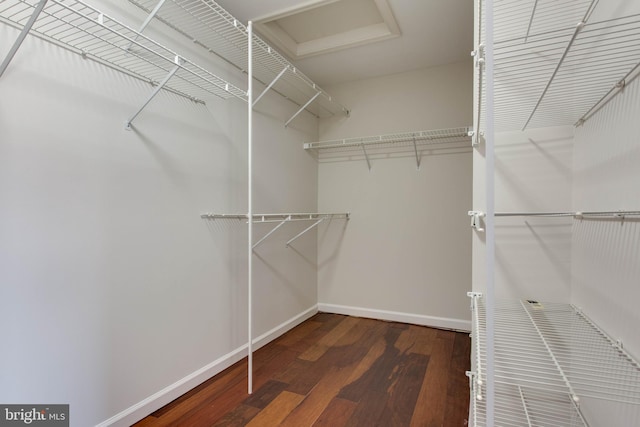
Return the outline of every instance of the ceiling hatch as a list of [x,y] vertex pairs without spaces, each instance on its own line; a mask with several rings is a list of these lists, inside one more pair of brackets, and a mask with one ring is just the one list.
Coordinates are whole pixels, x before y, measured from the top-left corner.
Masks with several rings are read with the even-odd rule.
[[255,20],[254,24],[258,32],[294,60],[379,41],[399,36],[400,31],[387,0],[319,0],[280,13]]

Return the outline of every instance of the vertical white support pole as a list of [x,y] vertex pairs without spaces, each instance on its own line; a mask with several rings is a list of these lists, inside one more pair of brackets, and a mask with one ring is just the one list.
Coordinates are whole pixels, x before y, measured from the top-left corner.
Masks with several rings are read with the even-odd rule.
[[252,194],[252,123],[253,101],[253,50],[252,46],[253,42],[253,36],[252,21],[248,21],[248,84],[247,95],[248,117],[248,126],[247,130],[248,146],[248,255],[248,347],[248,394],[252,394],[253,384],[253,361],[252,354],[253,350],[252,335],[252,273],[253,241],[252,237],[253,227]]
[[486,0],[485,7],[485,69],[486,91],[485,133],[486,147],[485,159],[486,163],[486,215],[485,219],[486,237],[486,272],[487,276],[485,305],[486,311],[486,384],[486,427],[494,427],[495,417],[495,381],[494,377],[495,369],[495,289],[494,282],[495,244],[494,221],[495,206],[494,179],[494,145],[495,141],[494,126],[494,58],[493,41],[494,15],[493,0]]

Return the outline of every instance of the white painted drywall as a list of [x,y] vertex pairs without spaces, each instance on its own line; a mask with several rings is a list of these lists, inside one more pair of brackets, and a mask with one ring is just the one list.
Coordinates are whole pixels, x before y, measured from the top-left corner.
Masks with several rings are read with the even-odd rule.
[[[494,180],[496,212],[544,212],[571,211],[571,201],[573,127],[561,127],[496,133],[495,144],[495,169]],[[498,217],[495,221],[495,286],[496,298],[520,299],[524,298],[558,302],[569,302],[570,294],[571,229],[572,221],[566,218]]]
[[[427,151],[421,154],[421,167],[417,170],[413,148],[403,152],[372,152],[370,172],[361,152],[319,158],[319,211],[350,211],[353,217],[344,227],[320,228],[319,241],[318,293],[320,308],[388,317],[391,313],[418,322],[443,326],[468,328],[469,311],[466,293],[470,289],[471,269],[471,237],[467,213],[471,206],[471,151],[467,143],[455,148]],[[342,84],[327,89],[352,110],[351,118],[320,120],[320,136],[322,140],[471,125],[472,65],[470,60],[462,63]]]
[[[239,213],[246,212],[246,104],[236,100],[208,99],[207,107],[162,91],[136,119],[133,133],[123,130],[125,120],[151,94],[152,86],[33,37],[28,37],[0,82],[0,329],[5,340],[0,353],[0,401],[4,403],[70,403],[72,426],[91,426],[110,419],[118,425],[128,425],[132,418],[112,419],[142,402],[148,411],[163,400],[144,400],[241,347],[247,342],[246,267],[246,224],[239,222],[201,220],[202,212]],[[316,211],[317,164],[299,148],[302,140],[317,138],[317,120],[304,112],[287,130],[282,124],[298,108],[274,94],[264,98],[255,115],[255,211]],[[307,235],[287,250],[282,241],[301,229],[296,223],[258,249],[255,261],[255,337],[262,334],[316,305],[315,233]],[[127,3],[104,2],[104,6],[136,27],[145,16]],[[0,24],[0,52],[6,52],[19,32]],[[161,42],[193,52],[192,43],[169,33]],[[209,58],[198,58],[220,72],[232,74],[228,67]],[[149,29],[150,34],[161,34],[162,26],[156,22]],[[243,74],[234,71],[237,81],[242,82]],[[265,230],[256,225],[256,238]]]

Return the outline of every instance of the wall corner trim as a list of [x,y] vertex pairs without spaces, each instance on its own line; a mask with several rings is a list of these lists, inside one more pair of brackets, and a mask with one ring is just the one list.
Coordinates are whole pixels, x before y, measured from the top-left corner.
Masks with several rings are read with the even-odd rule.
[[471,330],[471,321],[467,320],[448,318],[433,316],[376,309],[340,305],[323,303],[318,303],[318,311],[324,312],[376,319],[390,321],[394,321],[457,331],[468,332]]
[[[127,427],[138,421],[177,398],[247,356],[247,343],[239,347],[159,391],[106,420],[96,425],[96,427]],[[311,317],[318,312],[318,306],[314,305],[263,334],[253,339],[254,351],[272,341]]]

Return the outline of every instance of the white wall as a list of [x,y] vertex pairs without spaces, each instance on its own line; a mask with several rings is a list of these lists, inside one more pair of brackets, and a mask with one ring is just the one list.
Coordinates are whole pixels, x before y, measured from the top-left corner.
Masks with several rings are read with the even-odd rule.
[[[495,169],[494,180],[496,212],[554,212],[571,210],[573,127],[560,127],[511,132],[496,133],[495,144]],[[497,299],[536,299],[542,301],[569,302],[570,295],[571,249],[571,219],[563,218],[554,219],[529,217],[500,217],[495,219],[495,290]]]
[[[204,212],[237,213],[246,212],[246,105],[236,100],[209,99],[206,107],[162,91],[140,115],[132,133],[122,129],[126,119],[153,90],[149,85],[33,37],[28,37],[0,82],[0,325],[3,341],[0,357],[0,401],[4,403],[70,403],[72,426],[94,425],[109,419],[124,426],[195,385],[236,359],[224,357],[241,349],[247,340],[246,271],[246,225],[240,222],[204,222],[199,215]],[[288,130],[282,124],[298,107],[270,94],[256,112],[255,153],[255,211],[316,211],[317,164],[299,149],[302,140],[317,138],[317,119],[303,112]],[[259,248],[255,261],[255,336],[262,334],[316,305],[317,277],[315,268],[316,246],[314,233],[297,241],[293,250],[287,250],[277,236]],[[144,16],[127,3],[104,3],[134,26],[138,26]],[[0,24],[0,56],[6,53],[19,32]],[[172,46],[182,43],[181,36],[169,35],[161,41]],[[282,232],[290,237],[300,230],[298,224]],[[211,64],[214,70],[229,71],[224,64]],[[163,28],[156,22],[149,30],[153,35]],[[173,385],[165,395],[154,395]],[[256,238],[265,230],[256,226]],[[194,49],[188,41],[184,50]]]
[[[361,151],[320,157],[319,176],[319,211],[351,211],[352,219],[341,228],[333,225],[330,230],[320,229],[318,271],[320,309],[423,323],[444,327],[468,329],[469,310],[466,292],[470,289],[471,253],[468,211],[471,207],[471,151],[468,143],[444,149],[430,149],[421,153],[421,167],[417,170],[413,147],[400,153],[387,151],[370,152],[372,167],[369,171]],[[471,125],[472,73],[470,60],[461,63],[337,85],[327,89],[352,110],[351,118],[320,120],[320,136],[321,140],[463,126]]]

